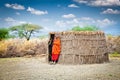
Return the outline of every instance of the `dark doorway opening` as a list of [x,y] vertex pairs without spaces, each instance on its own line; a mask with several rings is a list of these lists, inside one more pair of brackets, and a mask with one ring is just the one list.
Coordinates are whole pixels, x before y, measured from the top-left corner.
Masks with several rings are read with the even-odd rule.
[[55,34],[50,34],[50,38],[48,44],[48,54],[49,52],[48,56],[48,60],[49,62],[52,61],[52,50],[53,42]]

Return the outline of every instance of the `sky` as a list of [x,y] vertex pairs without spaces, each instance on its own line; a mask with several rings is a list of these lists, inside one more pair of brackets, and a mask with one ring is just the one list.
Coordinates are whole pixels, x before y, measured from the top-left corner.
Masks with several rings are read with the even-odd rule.
[[40,34],[46,35],[47,34],[52,31],[64,31],[72,29],[74,26],[78,26],[83,27],[88,25],[92,25],[96,26],[101,30],[102,30],[107,34],[116,35],[120,35],[120,0],[0,0],[0,28],[8,28],[12,26],[23,24],[25,23],[36,24],[43,27]]

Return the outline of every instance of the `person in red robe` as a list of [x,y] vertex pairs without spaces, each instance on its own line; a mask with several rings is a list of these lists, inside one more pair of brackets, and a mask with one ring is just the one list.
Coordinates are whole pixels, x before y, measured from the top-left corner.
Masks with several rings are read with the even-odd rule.
[[60,53],[61,49],[61,45],[60,38],[57,36],[56,35],[53,42],[52,53],[52,59],[53,63],[56,63],[58,60]]

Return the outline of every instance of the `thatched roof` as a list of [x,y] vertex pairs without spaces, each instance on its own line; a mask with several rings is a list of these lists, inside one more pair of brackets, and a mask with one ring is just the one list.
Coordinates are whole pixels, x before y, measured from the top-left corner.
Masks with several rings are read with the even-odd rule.
[[50,32],[50,34],[78,34],[89,35],[93,35],[97,34],[104,35],[104,32],[102,31],[66,31],[62,32]]

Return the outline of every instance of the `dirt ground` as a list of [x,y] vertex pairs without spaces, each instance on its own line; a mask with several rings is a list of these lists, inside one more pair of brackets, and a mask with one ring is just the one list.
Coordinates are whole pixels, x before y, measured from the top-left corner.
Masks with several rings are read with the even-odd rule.
[[0,80],[120,80],[120,58],[112,58],[109,63],[97,64],[93,64],[75,65],[60,65],[62,64],[51,65],[45,62],[45,58],[44,57],[40,58],[42,57],[23,58],[23,57],[21,58],[0,58]]

